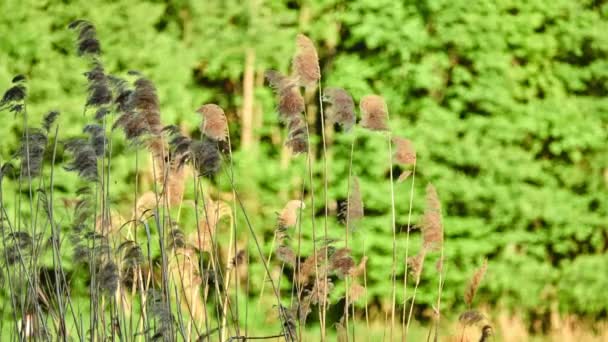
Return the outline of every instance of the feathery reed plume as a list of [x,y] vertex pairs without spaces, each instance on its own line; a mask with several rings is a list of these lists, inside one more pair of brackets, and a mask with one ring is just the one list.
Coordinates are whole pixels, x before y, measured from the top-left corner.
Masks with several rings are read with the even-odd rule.
[[366,291],[365,287],[356,282],[353,281],[350,286],[348,290],[349,298],[349,302],[354,303],[364,295]]
[[[298,282],[302,284],[307,283],[310,277],[314,275],[317,270],[321,273],[325,271],[319,265],[325,261],[325,254],[325,247],[313,252],[313,254],[309,256],[301,263],[300,267],[300,271],[298,275]],[[329,253],[326,254],[329,255]]]
[[133,145],[137,146],[141,144],[144,136],[149,133],[149,128],[146,122],[139,117],[136,112],[132,111],[126,111],[121,113],[114,123],[112,129],[121,128],[124,134],[126,139]]
[[75,30],[77,30],[78,34],[77,43],[77,51],[79,55],[88,55],[97,56],[101,53],[101,49],[100,44],[97,38],[97,33],[95,28],[93,24],[85,20],[80,19],[76,20],[69,24],[68,28]]
[[121,277],[120,282],[126,287],[132,287],[135,283],[136,270],[140,268],[145,263],[145,258],[141,248],[134,240],[126,240],[119,245],[116,252],[120,255]]
[[462,327],[462,331],[460,339],[461,341],[468,340],[464,337],[468,335],[465,333],[467,328],[473,326],[477,328],[476,330],[481,332],[479,340],[481,342],[487,342],[492,335],[493,331],[492,327],[489,321],[485,315],[477,310],[473,310],[469,309],[461,314],[459,317],[459,322]]
[[200,128],[201,132],[210,139],[218,141],[223,141],[227,139],[228,132],[228,128],[226,116],[223,109],[219,106],[215,104],[205,104],[198,109],[197,112],[203,115],[203,121]]
[[44,154],[48,140],[47,136],[43,130],[36,128],[27,128],[27,135],[23,137],[20,148],[21,170],[21,175],[34,177],[39,176],[42,168]]
[[313,282],[313,286],[311,290],[310,289],[311,303],[313,304],[328,303],[328,299],[329,295],[334,288],[334,284],[331,278],[327,278],[325,282],[323,277],[319,276],[318,279]]
[[278,219],[279,226],[284,227],[288,227],[295,226],[297,222],[299,211],[301,209],[305,209],[305,203],[299,200],[290,200],[285,206],[280,213]]
[[282,245],[277,248],[276,253],[277,257],[280,261],[289,265],[293,267],[296,263],[297,258],[295,253],[291,247]]
[[311,300],[310,293],[308,292],[299,300],[293,301],[291,309],[292,315],[295,316],[302,326],[305,324],[307,316],[310,314],[311,310],[310,305],[311,307]]
[[426,253],[424,249],[422,249],[418,254],[414,256],[408,257],[407,262],[407,263],[409,270],[413,275],[416,280],[416,283],[418,283],[422,272]]
[[182,201],[185,188],[186,170],[183,166],[192,159],[190,151],[192,140],[182,135],[178,127],[174,126],[166,126],[161,130],[169,134],[169,141],[168,172],[165,183],[164,194],[168,200],[169,205],[179,205]]
[[89,134],[89,142],[95,151],[95,155],[98,157],[103,157],[106,149],[107,141],[103,127],[97,124],[89,124],[84,127],[83,132]]
[[408,139],[403,138],[399,137],[393,137],[392,141],[395,146],[394,160],[398,163],[408,165],[414,164],[416,161],[416,152],[414,148],[413,143]]
[[60,113],[57,111],[49,111],[43,118],[43,127],[45,131],[49,132],[52,125],[53,125]]
[[357,277],[362,275],[365,273],[367,261],[368,261],[368,256],[363,256],[358,265],[351,269],[350,275],[353,277]]
[[296,82],[292,79],[283,75],[277,71],[269,70],[265,74],[266,78],[278,97],[278,105],[279,119],[283,122],[287,123],[288,129],[288,135],[286,144],[294,154],[304,153],[308,152],[308,137],[306,123],[301,114],[305,109],[304,99],[301,94]]
[[99,60],[95,59],[92,63],[93,65],[92,69],[84,73],[88,82],[88,89],[87,87],[88,96],[86,104],[87,107],[91,106],[96,107],[109,104],[112,100],[112,93],[109,82],[102,65]]
[[27,90],[25,84],[25,76],[21,75],[18,75],[13,78],[12,83],[14,84],[11,88],[7,89],[0,100],[0,110],[4,110],[7,106],[11,112],[19,113],[23,110],[24,106],[22,102],[26,98],[27,94]]
[[79,138],[75,138],[65,142],[65,150],[72,153],[73,157],[73,160],[63,167],[68,171],[76,171],[80,177],[86,180],[92,181],[96,181],[98,178],[97,157],[95,148],[85,139]]
[[360,189],[358,177],[352,176],[351,187],[346,203],[343,202],[340,215],[349,226],[349,230],[353,231],[356,229],[355,222],[359,220],[364,217],[364,208],[361,194]]
[[283,122],[287,122],[292,118],[299,115],[305,111],[305,104],[304,99],[295,81],[288,77],[281,74],[280,72],[272,70],[268,70],[265,74],[266,79],[278,97],[278,105],[277,109],[279,113],[279,117]]
[[133,110],[133,103],[132,99],[133,89],[131,89],[131,85],[125,80],[121,78],[112,75],[108,75],[108,80],[113,90],[114,94],[114,99],[113,103],[115,106],[118,112],[123,113]]
[[473,301],[477,291],[484,276],[486,272],[487,268],[487,258],[478,270],[476,270],[465,290],[464,297],[465,304],[469,307],[471,307]]
[[476,310],[467,310],[460,315],[458,321],[464,326],[471,326],[476,324],[484,320],[485,320],[485,316],[483,314]]
[[142,76],[137,79],[134,83],[134,90],[131,96],[131,104],[136,111],[140,114],[141,118],[145,120],[150,134],[157,135],[161,134],[162,128],[160,117],[160,107],[156,89],[152,81]]
[[113,295],[116,291],[118,287],[119,279],[119,274],[117,265],[112,261],[107,261],[101,265],[98,275],[98,279],[99,285],[102,290],[106,291],[108,295]]
[[28,233],[23,231],[16,231],[7,234],[4,238],[3,247],[4,245],[3,255],[4,253],[4,259],[3,261],[5,265],[10,266],[18,263],[23,260],[27,257],[31,255],[35,244],[34,238]]
[[384,131],[388,130],[388,126],[387,122],[388,118],[388,110],[384,98],[378,95],[365,95],[360,102],[360,108],[362,116],[361,125],[363,127],[373,131]]
[[164,195],[167,197],[169,205],[172,206],[178,205],[182,202],[185,189],[186,173],[186,168],[180,167],[178,163],[173,160],[170,160],[168,173],[164,190]]
[[330,270],[335,271],[338,277],[342,278],[347,275],[350,274],[351,270],[355,267],[355,263],[353,259],[350,255],[351,251],[347,248],[340,248],[335,251],[330,257],[329,262],[330,260]]
[[285,144],[291,149],[292,153],[296,154],[308,152],[308,138],[307,133],[306,124],[303,117],[298,115],[291,118],[288,124],[288,136],[287,140]]
[[[162,170],[164,167],[164,144],[161,135],[163,128],[161,123],[159,102],[154,84],[150,81],[136,72],[131,73],[138,76],[134,84],[134,90],[129,90],[122,80],[114,78],[113,84],[118,95],[115,100],[118,109],[121,113],[113,125],[113,129],[121,127],[126,137],[132,144],[137,145],[144,143],[158,163],[157,167]],[[161,179],[164,173],[160,171],[159,175]]]
[[182,168],[186,163],[190,161],[192,157],[190,152],[191,152],[192,139],[183,135],[178,127],[173,125],[163,127],[163,131],[167,133],[169,138],[170,158],[175,168]]
[[302,86],[313,86],[320,80],[320,69],[318,57],[316,49],[312,41],[306,36],[302,34],[298,34],[296,38],[296,52],[293,58],[292,65],[293,71],[298,79],[298,83]]
[[423,218],[422,219],[421,227],[423,238],[423,247],[430,251],[436,251],[441,249],[443,244],[443,226],[442,221],[441,206],[435,187],[429,183],[426,189],[426,206]]
[[95,113],[94,118],[97,121],[102,121],[105,116],[111,112],[110,108],[106,107],[99,107]]
[[[15,169],[13,165],[9,162],[2,164],[2,166],[0,168],[0,181],[6,176],[7,176],[11,177],[14,173]],[[0,213],[0,217],[2,218],[2,221],[4,218]]]
[[183,233],[176,224],[173,224],[173,226],[167,235],[167,245],[170,250],[175,250],[184,248],[187,246],[186,239]]
[[173,325],[175,321],[174,317],[164,302],[162,293],[155,289],[149,289],[147,296],[146,309],[148,316],[155,319],[156,323],[156,328],[152,337],[152,340],[162,340],[169,341],[173,340],[172,335]]
[[281,72],[274,70],[267,70],[264,75],[267,81],[271,87],[275,92],[279,93],[289,88],[297,87],[297,82],[292,77],[284,76]]
[[350,94],[341,88],[326,88],[324,92],[323,100],[331,105],[326,111],[328,120],[332,123],[338,123],[345,131],[349,131],[356,122],[355,108],[355,104]]
[[193,141],[190,146],[190,151],[195,168],[199,175],[204,177],[211,178],[218,172],[221,166],[221,157],[217,143],[207,138],[203,137],[203,139],[199,141]]
[[11,81],[14,84],[18,83],[23,82],[26,80],[26,76],[22,74],[17,74],[19,75],[15,75]]

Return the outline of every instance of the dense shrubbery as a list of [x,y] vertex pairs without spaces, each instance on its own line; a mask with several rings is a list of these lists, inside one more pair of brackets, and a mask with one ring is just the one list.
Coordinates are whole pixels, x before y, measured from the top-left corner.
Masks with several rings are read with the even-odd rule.
[[[490,261],[486,286],[481,289],[479,300],[541,315],[558,303],[561,310],[594,316],[605,315],[608,303],[602,293],[608,285],[602,275],[608,271],[607,183],[608,65],[608,4],[598,1],[376,1],[317,1],[310,5],[225,1],[114,2],[84,1],[72,4],[12,1],[2,1],[0,23],[0,89],[6,89],[13,74],[24,73],[32,80],[28,111],[36,121],[51,107],[64,113],[59,121],[64,136],[78,135],[87,119],[82,115],[84,79],[75,70],[85,70],[84,63],[72,53],[72,36],[64,29],[73,18],[86,17],[95,23],[104,43],[104,64],[109,71],[123,73],[129,68],[139,69],[156,83],[165,122],[177,123],[194,132],[200,118],[192,110],[205,101],[222,104],[235,128],[243,126],[243,118],[251,118],[248,134],[233,134],[236,181],[243,194],[253,194],[244,200],[259,230],[267,229],[268,250],[277,209],[299,190],[300,168],[280,167],[282,141],[271,90],[263,86],[263,71],[269,68],[288,70],[295,32],[306,31],[318,44],[326,85],[348,88],[357,100],[367,93],[383,93],[388,100],[393,130],[414,140],[418,151],[419,164],[414,215],[421,216],[425,183],[432,180],[440,190],[445,216],[447,277],[444,295],[448,306],[457,305],[468,275],[486,256]],[[390,282],[386,281],[392,260],[391,247],[385,240],[391,235],[388,183],[378,185],[377,179],[388,177],[385,141],[362,133],[353,165],[361,181],[367,216],[354,237],[355,253],[362,254],[363,239],[368,256],[370,295],[390,299]],[[330,135],[330,198],[341,201],[346,198],[349,146],[349,136]],[[124,203],[132,200],[133,162],[124,142],[114,144],[112,202]],[[21,122],[6,119],[0,129],[0,152],[4,161],[18,150]],[[397,225],[403,228],[407,223],[408,187],[397,185]],[[57,194],[76,191],[75,176],[59,171],[55,183]],[[435,299],[433,291],[420,292],[419,301],[429,306]],[[436,288],[437,278],[422,275],[422,287]],[[330,233],[337,236],[342,232],[332,220]],[[323,207],[312,209],[322,215]]]

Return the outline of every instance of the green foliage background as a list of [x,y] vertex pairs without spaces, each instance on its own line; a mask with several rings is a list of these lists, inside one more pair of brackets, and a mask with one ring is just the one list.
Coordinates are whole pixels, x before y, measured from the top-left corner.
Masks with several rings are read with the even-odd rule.
[[[460,306],[463,289],[473,269],[488,257],[489,272],[477,301],[543,316],[557,305],[560,311],[605,318],[608,306],[608,199],[608,4],[604,1],[484,0],[238,1],[168,1],[92,0],[83,1],[3,0],[0,5],[0,89],[6,89],[13,75],[24,72],[30,81],[29,114],[36,121],[49,109],[60,109],[60,137],[78,136],[86,119],[83,115],[86,64],[74,54],[73,34],[65,28],[73,19],[86,18],[97,26],[107,70],[118,75],[135,68],[153,80],[158,88],[164,124],[178,124],[195,133],[200,117],[193,111],[203,102],[215,102],[227,109],[231,125],[237,181],[256,229],[269,251],[276,212],[299,192],[306,159],[297,156],[287,167],[281,167],[281,129],[274,111],[275,101],[270,89],[261,83],[263,71],[270,68],[288,71],[297,31],[307,33],[318,45],[325,86],[344,86],[357,100],[370,92],[384,95],[389,105],[393,133],[413,139],[418,153],[414,219],[422,214],[425,183],[433,181],[440,194],[445,218],[447,274],[444,302],[455,311]],[[354,170],[360,177],[367,215],[352,238],[355,255],[369,254],[368,285],[376,304],[390,301],[391,227],[386,141],[381,136],[358,131]],[[247,52],[255,54],[255,104],[258,115],[254,147],[242,150],[239,131],[243,99],[243,76]],[[346,198],[350,135],[337,133],[331,137],[330,186],[329,196],[332,201]],[[118,138],[113,155],[113,202],[127,205],[133,196],[133,152]],[[0,151],[3,163],[18,150],[19,122],[3,112]],[[400,228],[399,255],[402,260],[410,182],[397,185],[397,223]],[[428,262],[418,302],[430,306],[435,297],[437,281],[433,264]],[[69,195],[76,189],[75,176],[58,168],[56,192]],[[343,236],[343,229],[332,219],[329,228],[331,236]],[[317,200],[317,227],[322,225],[322,200]],[[321,182],[314,187],[318,198],[322,196]],[[261,281],[262,273],[261,269],[251,273]],[[411,246],[417,246],[416,231]]]

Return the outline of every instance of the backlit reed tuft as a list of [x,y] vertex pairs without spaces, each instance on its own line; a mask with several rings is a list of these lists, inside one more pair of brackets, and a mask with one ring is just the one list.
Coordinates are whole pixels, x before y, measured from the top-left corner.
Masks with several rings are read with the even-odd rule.
[[302,34],[298,34],[296,38],[296,52],[293,58],[292,65],[294,75],[297,76],[300,86],[313,86],[320,80],[320,69],[317,52],[313,42],[306,36]]
[[77,44],[77,51],[79,55],[91,55],[95,56],[101,54],[101,48],[99,40],[97,38],[97,33],[95,27],[91,22],[84,20],[75,20],[69,24],[68,28],[78,31]]
[[485,260],[480,268],[476,270],[469,282],[465,290],[464,297],[465,304],[470,308],[474,299],[478,289],[485,274],[487,269],[487,260]]
[[423,240],[423,247],[430,251],[436,251],[441,249],[443,244],[443,225],[442,220],[441,205],[435,188],[432,184],[428,184],[426,191],[426,205],[421,225]]
[[364,207],[360,190],[359,180],[357,176],[353,176],[351,180],[350,188],[347,201],[342,204],[340,215],[345,222],[349,227],[350,230],[356,230],[356,222],[364,217]]
[[112,93],[108,79],[100,60],[95,59],[92,63],[92,68],[85,73],[88,82],[87,91],[88,95],[86,105],[88,107],[97,107],[110,104],[112,100]]
[[279,72],[274,70],[269,70],[264,74],[269,84],[274,91],[278,98],[278,104],[277,108],[280,120],[287,123],[290,119],[303,113],[305,109],[304,99],[296,83],[292,78],[285,76]]
[[308,137],[305,120],[302,116],[298,115],[290,119],[288,126],[288,135],[287,139],[286,144],[291,150],[295,154],[304,153],[308,152]]
[[41,171],[46,147],[48,139],[46,133],[42,129],[34,128],[27,128],[27,134],[22,137],[20,149],[21,171],[22,176],[28,176],[32,177],[39,176]]
[[203,137],[203,139],[199,141],[193,141],[190,147],[190,151],[195,168],[200,177],[201,176],[211,178],[220,170],[221,164],[221,156],[216,142],[207,138]]
[[52,125],[53,125],[60,114],[59,111],[49,111],[43,118],[43,127],[45,131],[49,132]]
[[396,163],[407,165],[413,165],[416,161],[416,152],[414,148],[413,143],[408,139],[403,138],[399,137],[393,137],[392,141],[395,147],[394,159]]
[[17,75],[12,79],[13,86],[7,89],[0,100],[0,111],[8,108],[11,112],[18,113],[24,110],[24,106],[23,102],[27,95],[27,89],[25,85],[26,79],[24,75]]
[[95,148],[90,143],[87,139],[81,138],[75,138],[65,142],[65,150],[71,153],[73,157],[71,161],[63,167],[68,171],[74,171],[81,177],[86,180],[92,181],[96,181],[98,178],[97,157]]
[[328,120],[332,123],[338,123],[345,131],[349,131],[356,122],[355,107],[355,103],[350,95],[347,91],[341,88],[325,88],[323,98],[325,102],[329,103],[330,105],[326,112]]
[[290,200],[283,208],[279,215],[278,221],[280,226],[285,227],[291,227],[296,225],[299,214],[299,210],[304,208],[305,206],[304,202],[297,200]]
[[465,326],[471,326],[476,324],[484,320],[486,318],[483,314],[476,310],[468,310],[464,312],[459,316],[459,322]]
[[360,101],[360,108],[362,117],[361,126],[373,131],[384,131],[388,130],[388,126],[387,122],[388,118],[388,110],[384,98],[378,95],[365,95]]
[[215,104],[205,104],[198,109],[197,112],[203,115],[203,121],[200,128],[202,133],[209,138],[213,140],[219,141],[223,141],[227,139],[228,132],[228,128],[226,116],[223,109],[219,106]]
[[423,248],[419,253],[414,256],[408,257],[407,261],[407,265],[410,272],[411,272],[414,277],[416,283],[420,282],[420,277],[422,272],[426,253]]

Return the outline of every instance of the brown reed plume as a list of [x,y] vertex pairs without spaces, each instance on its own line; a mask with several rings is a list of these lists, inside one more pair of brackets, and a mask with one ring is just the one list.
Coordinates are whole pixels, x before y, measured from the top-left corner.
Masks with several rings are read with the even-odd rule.
[[112,93],[109,81],[101,62],[97,57],[94,57],[91,63],[93,68],[85,73],[88,84],[87,91],[88,95],[86,105],[86,107],[97,107],[110,104],[112,100]]
[[80,19],[74,21],[69,24],[68,28],[78,31],[77,44],[77,52],[80,56],[85,55],[91,55],[96,56],[101,53],[101,48],[99,40],[97,38],[97,34],[96,30],[94,26],[91,22],[84,20]]
[[485,316],[480,312],[476,310],[467,310],[460,315],[458,320],[461,324],[465,326],[471,326],[476,324],[484,320]]
[[299,214],[299,209],[305,209],[305,203],[300,200],[290,200],[285,206],[280,213],[278,219],[279,226],[286,227],[291,227],[296,225]]
[[24,75],[16,75],[12,80],[13,86],[5,91],[5,92],[0,100],[0,111],[7,108],[12,112],[16,114],[22,112],[24,108],[24,101],[27,95],[27,89],[25,84],[26,79]]
[[424,249],[422,249],[419,253],[414,256],[409,257],[407,261],[408,268],[414,277],[415,281],[415,283],[419,283],[423,268],[425,259],[426,253]]
[[407,165],[413,165],[416,161],[416,152],[414,148],[413,143],[408,139],[403,138],[399,137],[393,137],[393,143],[395,147],[394,159],[396,163]]
[[470,334],[466,333],[468,327],[475,327],[476,332],[475,336],[479,336],[478,341],[483,342],[487,342],[493,334],[492,324],[484,314],[476,310],[469,309],[461,314],[458,319],[458,321],[462,328],[461,335],[459,340],[460,342],[469,340]]
[[324,90],[323,100],[331,105],[327,110],[327,118],[330,122],[339,124],[345,131],[349,131],[356,122],[355,108],[355,104],[352,98],[348,92],[341,88],[328,88]]
[[476,270],[469,282],[465,290],[464,295],[464,300],[466,305],[470,308],[472,305],[473,301],[485,274],[487,270],[487,258],[480,268]]
[[361,126],[373,131],[384,131],[388,130],[388,126],[387,122],[388,118],[388,110],[384,98],[378,95],[365,95],[360,101],[360,108],[362,117]]
[[288,127],[288,135],[286,144],[294,154],[304,153],[308,152],[308,137],[306,123],[302,115],[305,110],[305,103],[297,84],[292,78],[284,76],[280,72],[272,70],[268,70],[265,74],[266,79],[275,92],[278,98],[278,105],[277,109],[280,121],[286,123]]
[[284,122],[288,122],[290,119],[303,113],[305,109],[304,99],[296,82],[292,78],[285,76],[279,72],[274,70],[269,70],[265,72],[265,77],[270,85],[273,89],[278,98],[278,104],[277,109],[280,115],[279,118]]
[[351,255],[351,250],[348,248],[340,248],[331,254],[329,262],[330,262],[330,271],[334,271],[338,276],[338,277],[342,278],[350,274],[352,269],[355,267],[355,263]]
[[200,127],[201,132],[209,138],[213,140],[220,141],[226,141],[228,133],[228,128],[227,119],[223,109],[219,106],[215,104],[205,104],[198,109],[197,112],[203,115],[203,121]]
[[292,66],[294,74],[297,77],[299,85],[304,86],[314,86],[319,80],[321,76],[319,63],[318,60],[318,55],[315,47],[312,41],[306,36],[302,34],[298,34],[296,38],[296,52],[292,61]]
[[437,251],[442,249],[443,245],[443,228],[441,206],[435,187],[429,183],[426,189],[426,205],[424,214],[422,219],[421,226],[423,241],[423,248],[429,251]]
[[308,153],[308,137],[306,123],[304,119],[301,115],[294,116],[296,117],[291,118],[288,124],[288,135],[287,140],[285,144],[289,147],[294,154],[304,153]]
[[351,182],[351,189],[350,189],[347,201],[342,207],[341,216],[344,217],[345,222],[349,226],[349,230],[356,230],[354,223],[364,217],[364,208],[361,194],[360,189],[358,177],[353,176]]

